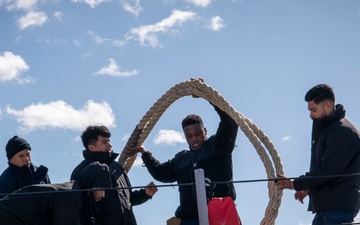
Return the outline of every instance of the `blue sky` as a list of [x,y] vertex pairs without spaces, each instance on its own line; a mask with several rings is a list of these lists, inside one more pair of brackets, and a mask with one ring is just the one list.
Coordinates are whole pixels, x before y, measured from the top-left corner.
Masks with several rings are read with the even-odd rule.
[[[171,87],[192,77],[201,77],[226,98],[235,109],[251,120],[267,134],[279,152],[287,177],[297,177],[309,169],[311,122],[304,97],[307,90],[319,83],[326,83],[333,86],[338,103],[344,104],[349,119],[358,127],[360,126],[359,86],[360,78],[360,2],[355,0],[342,1],[338,0],[301,1],[289,0],[258,1],[250,0],[165,0],[161,1],[91,0],[0,0],[0,145],[5,146],[8,139],[16,134],[31,142],[33,163],[47,165],[53,183],[68,181],[73,168],[82,160],[82,145],[79,139],[82,130],[89,124],[104,124],[112,130],[111,141],[115,152],[120,152],[136,125],[152,105]],[[210,135],[215,132],[219,120],[211,106],[202,99],[183,97],[171,105],[158,122],[143,145],[161,161],[169,159],[180,150],[187,148],[181,129],[180,122],[187,114],[194,113],[201,115]],[[237,198],[237,208],[244,224],[260,224],[269,201],[266,181],[236,184]],[[178,188],[165,187],[160,189],[151,201],[134,208],[139,225],[165,224],[166,220],[172,216],[178,204]],[[233,156],[234,180],[265,179],[266,175],[264,166],[254,148],[240,129]],[[313,215],[307,211],[307,199],[303,205],[293,199],[294,192],[286,190],[284,194],[276,221],[276,225],[310,225]],[[138,160],[130,170],[129,175],[133,186],[142,186],[153,180]],[[0,171],[8,167],[4,149],[0,157]]]

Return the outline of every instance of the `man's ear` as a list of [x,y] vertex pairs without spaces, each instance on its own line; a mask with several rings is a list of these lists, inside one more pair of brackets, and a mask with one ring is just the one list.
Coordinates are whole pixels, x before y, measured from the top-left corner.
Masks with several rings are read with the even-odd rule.
[[90,151],[94,151],[95,147],[94,145],[90,144],[89,143],[88,148]]
[[334,104],[330,101],[326,101],[325,104],[326,111],[329,116],[334,109]]
[[204,126],[205,135],[207,135],[207,130]]
[[330,110],[332,105],[330,101],[326,101],[325,104],[327,110]]

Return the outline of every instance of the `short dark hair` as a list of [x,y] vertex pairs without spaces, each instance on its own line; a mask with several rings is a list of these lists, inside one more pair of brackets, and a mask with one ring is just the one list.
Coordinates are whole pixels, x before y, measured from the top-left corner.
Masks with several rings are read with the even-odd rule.
[[308,102],[313,100],[316,104],[317,104],[325,100],[329,100],[333,102],[334,104],[335,100],[335,95],[332,88],[329,85],[325,84],[319,84],[315,86],[308,91],[305,96],[305,101]]
[[200,116],[193,114],[191,114],[187,116],[183,119],[181,125],[182,123],[182,128],[185,129],[183,128],[189,125],[198,123],[201,127],[204,127],[203,121]]
[[111,134],[108,128],[104,126],[96,126],[90,125],[82,132],[81,137],[83,145],[86,148],[84,149],[88,149],[88,145],[91,144],[95,144],[98,139],[98,136],[101,136],[106,138],[110,138],[111,136]]

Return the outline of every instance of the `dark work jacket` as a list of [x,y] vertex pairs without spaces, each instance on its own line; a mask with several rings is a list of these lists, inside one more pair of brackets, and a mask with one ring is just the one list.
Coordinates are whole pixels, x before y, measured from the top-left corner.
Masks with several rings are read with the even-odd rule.
[[48,169],[44,166],[37,167],[31,163],[30,167],[25,166],[21,167],[16,166],[10,163],[9,164],[8,168],[4,170],[0,177],[0,198],[7,194],[17,190],[25,186],[35,184],[51,184],[49,177],[47,173]]
[[[115,153],[103,152],[92,152],[88,150],[84,150],[83,155],[85,159],[74,169],[71,176],[71,180],[75,180],[79,184],[81,189],[94,187],[99,188],[107,188],[109,187],[118,189],[105,190],[105,198],[97,202],[96,203],[92,192],[87,193],[83,193],[85,201],[82,212],[82,216],[81,220],[83,225],[97,224],[106,225],[136,225],[136,220],[131,206],[142,204],[151,198],[146,194],[144,189],[132,191],[130,181],[126,173],[121,165],[114,160],[119,156]],[[96,166],[101,166],[103,169],[100,173]],[[103,175],[104,170],[109,175]],[[93,168],[90,169],[86,168],[89,166]],[[97,179],[98,176],[104,179]],[[106,163],[107,167],[102,166]]]
[[[313,121],[311,157],[310,171],[298,179],[294,179],[294,186],[295,190],[308,190],[309,194],[309,206],[308,210],[315,212],[327,210],[359,210],[360,204],[360,176],[344,176],[356,173],[360,173],[360,139],[359,132],[345,117],[345,111],[342,105],[337,105],[335,110],[330,116],[323,119]],[[316,176],[330,176],[322,178],[316,178]],[[338,177],[335,175],[344,175]]]
[[[196,151],[188,150],[183,150],[176,154],[174,158],[163,163],[154,158],[150,152],[145,152],[142,156],[143,161],[149,172],[155,179],[161,182],[177,182],[178,184],[195,183],[194,170],[200,168],[204,170],[205,177],[213,181],[233,181],[232,160],[232,152],[235,146],[235,142],[237,134],[238,127],[235,121],[223,111],[215,107],[216,110],[220,117],[220,122],[216,134],[205,140],[200,149]],[[179,185],[180,204],[175,213],[176,216],[183,219],[198,218],[197,202],[195,186]],[[215,197],[223,197],[230,196],[235,200],[236,196],[233,184],[217,184],[213,190],[208,190],[208,198]]]
[[68,192],[72,187],[72,181],[60,184],[41,184],[26,186],[15,192],[5,197],[0,200],[0,224],[3,225],[80,225],[79,212],[81,205],[81,196],[80,192]]

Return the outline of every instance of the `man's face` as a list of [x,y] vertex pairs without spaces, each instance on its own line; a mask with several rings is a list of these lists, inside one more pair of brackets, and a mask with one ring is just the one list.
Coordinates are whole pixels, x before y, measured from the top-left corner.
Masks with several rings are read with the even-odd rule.
[[193,151],[199,150],[206,139],[206,128],[202,127],[201,127],[199,123],[195,123],[184,127],[183,131],[186,138],[187,142],[189,145],[191,150],[195,150]]
[[310,113],[310,118],[313,119],[321,119],[326,117],[330,115],[332,111],[331,104],[329,101],[323,101],[317,104],[316,104],[313,100],[308,102],[308,109]]
[[14,165],[20,167],[26,166],[30,167],[31,162],[31,158],[30,151],[29,149],[24,149],[15,154],[9,161]]
[[95,152],[111,152],[112,150],[112,145],[110,143],[110,138],[103,137],[99,135],[98,138],[98,139],[94,145],[92,144],[89,145],[89,150]]

